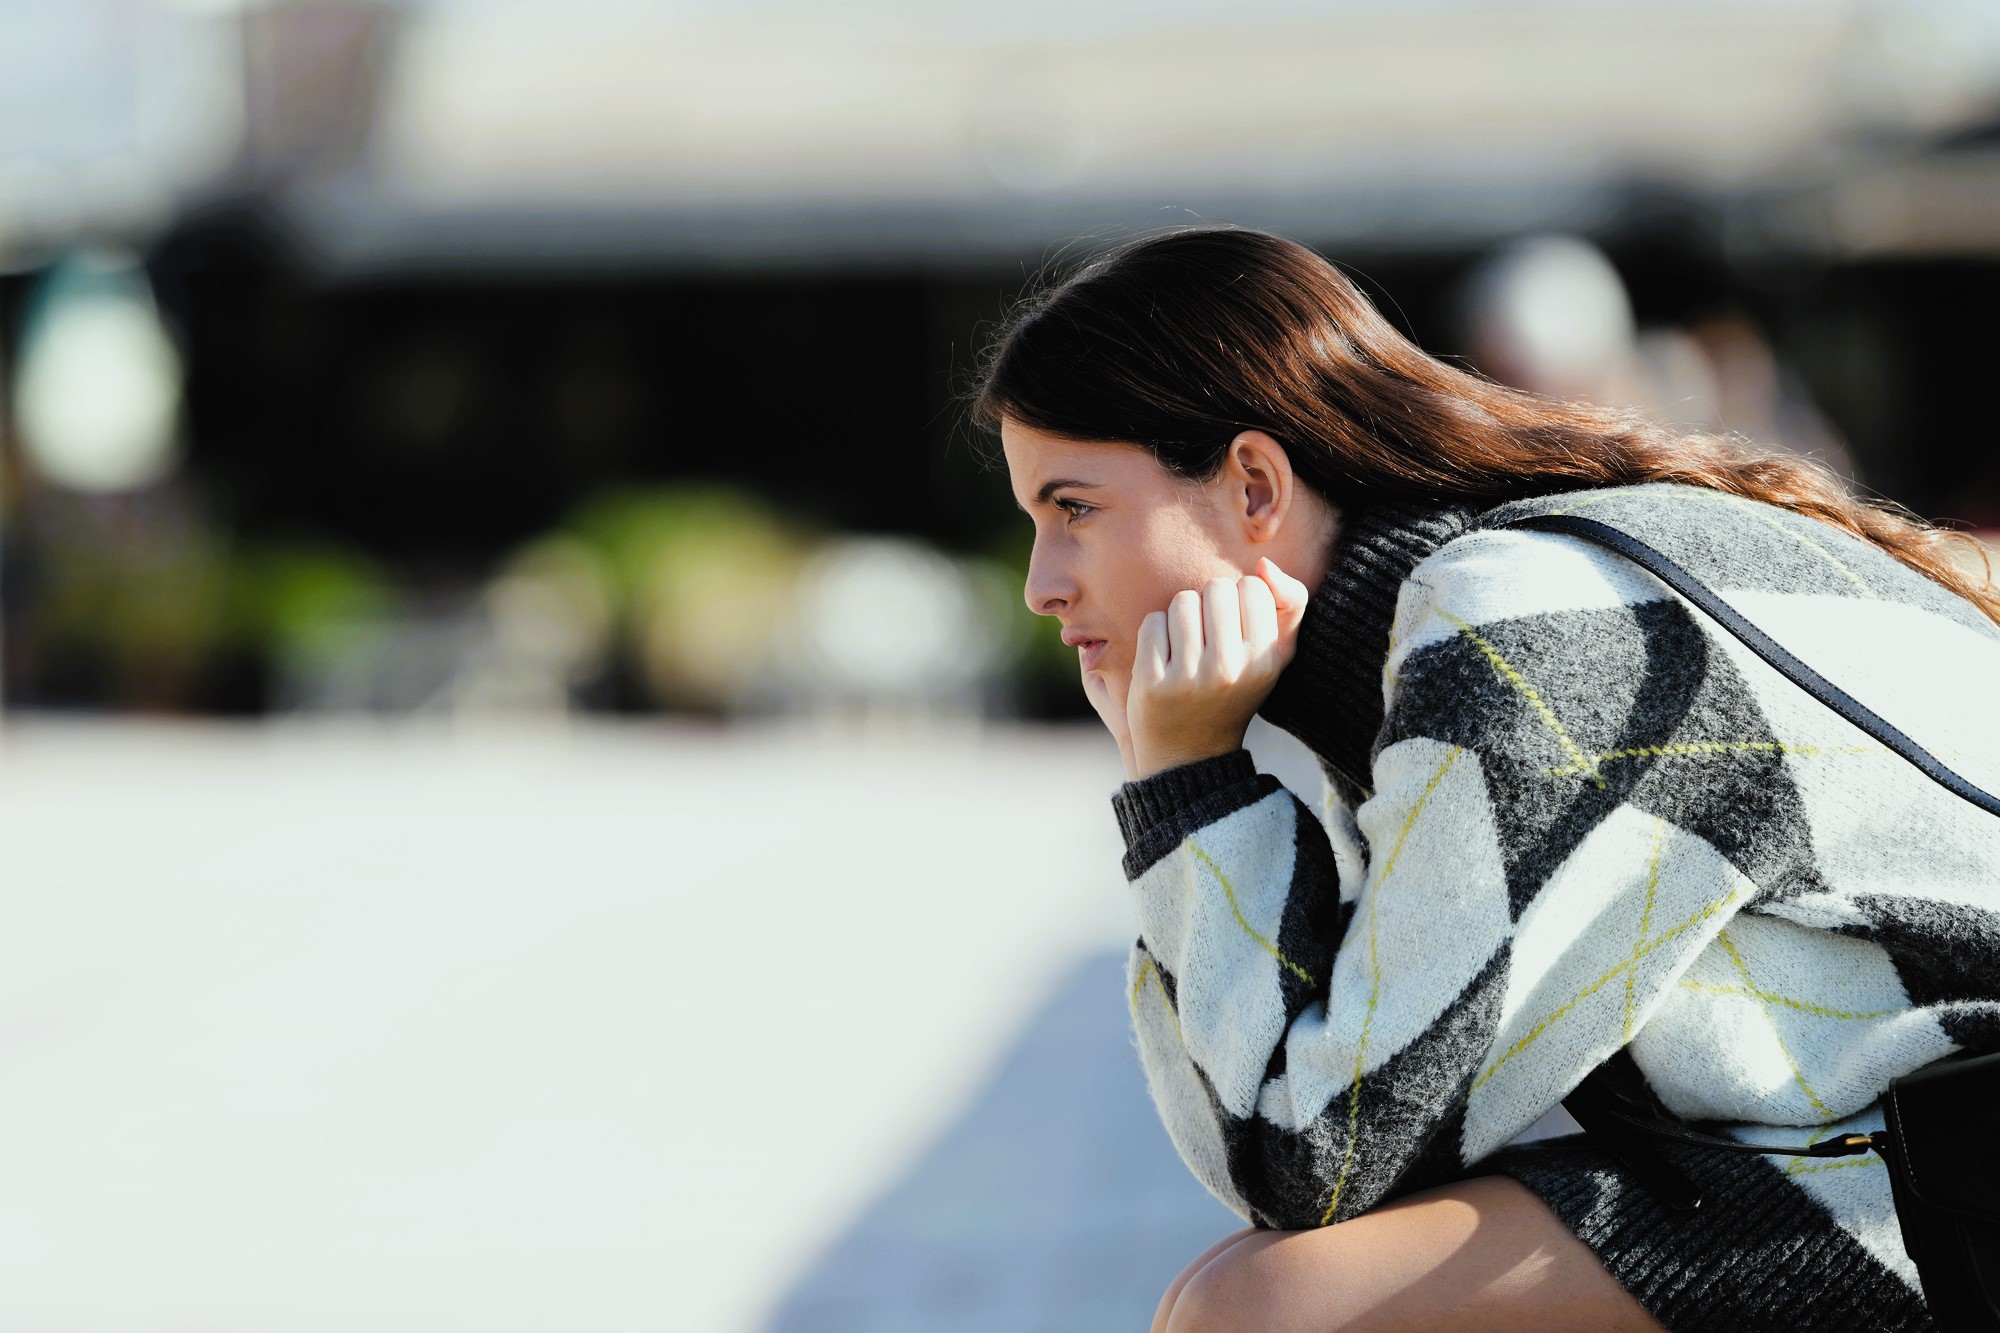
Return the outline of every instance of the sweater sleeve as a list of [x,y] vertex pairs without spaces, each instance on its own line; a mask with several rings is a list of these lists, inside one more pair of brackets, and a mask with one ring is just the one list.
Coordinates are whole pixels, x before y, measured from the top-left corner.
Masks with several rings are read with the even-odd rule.
[[1636,1036],[1703,952],[1732,967],[1727,925],[1766,875],[1782,879],[1782,745],[1756,736],[1736,678],[1691,620],[1646,588],[1605,582],[1591,559],[1553,537],[1504,534],[1450,544],[1405,584],[1385,678],[1386,716],[1372,765],[1373,794],[1350,815],[1335,802],[1323,821],[1240,751],[1128,784],[1114,797],[1139,929],[1127,973],[1137,1042],[1156,1106],[1184,1159],[1216,1196],[1254,1224],[1290,1230],[1339,1222],[1397,1194],[1458,1176],[1557,1104],[1593,1067]]
[[[1456,1164],[1456,1136],[1427,1156],[1492,1033],[1505,959],[1504,887],[1475,872],[1458,878],[1452,901],[1396,892],[1401,877],[1437,872],[1448,842],[1410,837],[1425,820],[1451,827],[1480,771],[1456,746],[1422,746],[1387,758],[1361,825],[1332,797],[1324,821],[1274,778],[1256,772],[1246,751],[1172,769],[1121,789],[1113,800],[1127,844],[1124,869],[1137,903],[1140,931],[1127,968],[1135,1032],[1155,1104],[1182,1157],[1212,1192],[1247,1221],[1290,1230],[1341,1220]],[[1364,870],[1355,834],[1382,851]]]

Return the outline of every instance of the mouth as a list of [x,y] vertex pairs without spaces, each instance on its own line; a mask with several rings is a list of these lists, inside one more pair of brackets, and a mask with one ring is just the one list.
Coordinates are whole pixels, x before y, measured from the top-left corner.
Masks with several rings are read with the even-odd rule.
[[1108,645],[1105,640],[1065,634],[1064,641],[1078,649],[1082,671],[1089,671],[1096,668]]

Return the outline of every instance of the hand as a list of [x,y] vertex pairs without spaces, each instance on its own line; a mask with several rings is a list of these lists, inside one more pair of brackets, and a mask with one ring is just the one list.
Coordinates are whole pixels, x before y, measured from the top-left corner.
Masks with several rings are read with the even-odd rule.
[[1137,777],[1124,699],[1115,695],[1103,672],[1085,671],[1081,676],[1087,699],[1118,743],[1127,781],[1133,780]]
[[1148,614],[1139,630],[1131,679],[1123,709],[1131,747],[1130,775],[1136,780],[1185,763],[1225,754],[1242,746],[1249,723],[1292,658],[1310,590],[1265,557],[1250,575],[1212,580],[1202,589],[1176,592],[1166,611]]

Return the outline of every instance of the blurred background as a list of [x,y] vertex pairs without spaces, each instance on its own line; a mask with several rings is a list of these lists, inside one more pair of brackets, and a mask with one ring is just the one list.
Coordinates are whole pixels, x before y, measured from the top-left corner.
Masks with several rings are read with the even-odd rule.
[[[1118,760],[1076,688],[1074,657],[1019,596],[1032,532],[959,405],[980,340],[1039,267],[1148,228],[1217,220],[1278,229],[1342,263],[1423,346],[1530,389],[1619,402],[1811,454],[1925,516],[2000,531],[2000,448],[1988,415],[2000,307],[2000,11],[1987,0],[1549,0],[756,3],[752,0],[5,0],[0,7],[0,856],[12,924],[0,955],[18,1057],[0,1128],[0,1321],[49,1329],[377,1327],[851,1329],[1142,1327],[1164,1282],[1234,1220],[1187,1178],[1154,1118],[1126,1038],[1117,957],[1129,929],[1109,808]],[[1259,759],[1316,797],[1311,761],[1260,727]]]

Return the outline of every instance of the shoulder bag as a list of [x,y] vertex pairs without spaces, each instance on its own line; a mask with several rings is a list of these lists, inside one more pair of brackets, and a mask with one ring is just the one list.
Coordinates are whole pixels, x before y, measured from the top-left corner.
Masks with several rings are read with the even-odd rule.
[[[1899,1226],[1934,1321],[1948,1333],[2000,1333],[2000,1136],[1990,1131],[2000,1118],[2000,1053],[1953,1056],[1892,1080],[1882,1097],[1885,1131],[1804,1145],[1771,1148],[1704,1131],[1669,1116],[1651,1095],[1630,1055],[1622,1050],[1588,1077],[1563,1103],[1574,1119],[1666,1207],[1687,1211],[1701,1206],[1701,1192],[1655,1145],[1668,1142],[1740,1153],[1833,1157],[1876,1152],[1888,1167]],[[1786,677],[1955,795],[1998,817],[2000,800],[1949,769],[1899,730],[1796,658],[1669,557],[1620,529],[1574,514],[1525,516],[1498,525],[1563,533],[1604,546],[1645,569],[1713,619]]]

